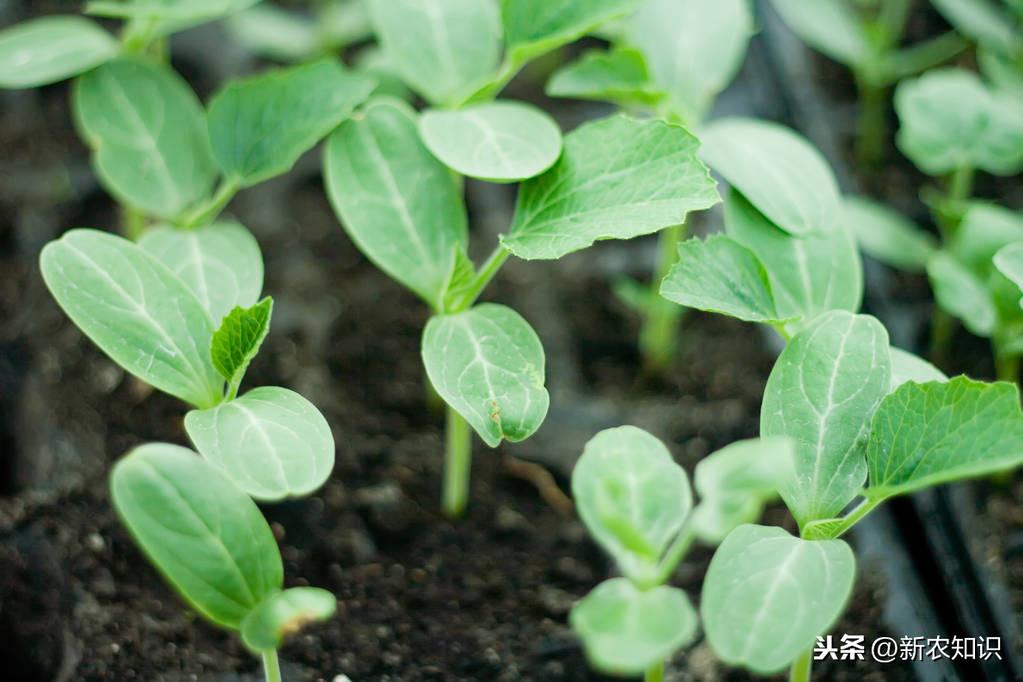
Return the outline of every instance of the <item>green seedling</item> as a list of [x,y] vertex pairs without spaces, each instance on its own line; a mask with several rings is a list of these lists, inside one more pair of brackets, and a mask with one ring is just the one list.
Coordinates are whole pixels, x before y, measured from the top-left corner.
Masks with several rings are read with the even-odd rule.
[[[330,136],[324,158],[327,192],[345,230],[360,250],[383,271],[423,299],[433,314],[423,333],[422,356],[429,383],[447,406],[447,438],[443,508],[449,516],[460,516],[467,502],[472,430],[490,447],[529,438],[544,421],[550,400],[544,386],[545,356],[538,336],[523,317],[504,305],[475,303],[511,254],[523,259],[556,259],[604,239],[626,239],[656,232],[683,220],[688,211],[703,209],[719,201],[712,179],[696,156],[697,140],[679,125],[615,116],[585,124],[562,138],[560,129],[545,113],[525,103],[493,98],[525,63],[575,39],[632,8],[635,2],[546,1],[544,13],[531,0],[473,0],[409,2],[369,2],[370,16],[385,55],[410,88],[432,105],[422,114],[396,98],[375,96]],[[487,259],[478,268],[468,255],[468,219],[462,192],[463,176],[498,183],[520,183],[512,224]]]
[[146,555],[180,596],[208,621],[239,634],[246,648],[262,657],[266,682],[281,682],[277,650],[285,639],[309,623],[330,618],[336,609],[336,598],[326,590],[310,587],[283,588],[282,560],[272,532],[255,503],[218,469],[184,447],[154,442],[134,449],[116,464],[111,475],[111,496],[118,514]]
[[[548,96],[613,102],[627,111],[653,115],[698,130],[720,92],[731,82],[742,64],[753,28],[753,18],[748,0],[644,0],[633,13],[609,30],[610,48],[586,51],[579,59],[558,69],[546,84]],[[614,283],[617,296],[642,316],[639,344],[647,371],[664,372],[677,353],[679,322],[684,310],[665,303],[657,294],[657,288],[677,259],[679,240],[684,239],[689,229],[685,223],[668,227],[659,233],[657,264],[649,287],[624,277]]]
[[813,641],[831,628],[843,612],[854,583],[855,557],[841,536],[885,500],[933,485],[1010,470],[1023,464],[1023,420],[1016,386],[1005,383],[985,384],[961,376],[948,380],[918,359],[891,352],[886,331],[873,317],[831,310],[801,328],[780,355],[768,380],[761,412],[761,437],[787,436],[795,441],[794,474],[780,486],[780,495],[800,526],[799,538],[781,529],[747,524],[730,532],[713,558],[702,590],[701,615],[708,642],[720,660],[768,676],[791,666],[790,680],[810,680]]
[[259,301],[263,276],[262,257],[252,236],[237,224],[221,223],[189,231],[163,227],[148,232],[140,244],[97,230],[75,229],[45,247],[41,256],[42,275],[54,298],[85,335],[129,374],[195,407],[185,415],[185,428],[201,456],[175,445],[143,445],[119,463],[112,474],[113,499],[118,512],[150,559],[187,601],[212,622],[240,632],[248,648],[263,655],[268,680],[280,680],[275,651],[282,638],[306,620],[324,618],[334,611],[333,595],[311,588],[281,591],[281,561],[268,527],[250,498],[271,501],[308,494],[323,485],[334,464],[334,441],[326,420],[312,404],[297,393],[281,387],[258,387],[238,396],[243,377],[269,331],[273,302],[268,296]]
[[643,675],[647,682],[663,680],[665,664],[675,652],[694,641],[699,618],[684,591],[665,585],[695,539],[714,546],[738,526],[758,519],[765,504],[777,497],[778,485],[789,478],[794,443],[786,437],[739,441],[703,459],[696,467],[695,486],[702,501],[694,508],[688,477],[659,440],[637,427],[625,426],[599,432],[587,445],[572,474],[572,491],[581,517],[595,541],[613,557],[623,576],[604,581],[573,608],[569,620],[580,637],[592,666],[605,673],[626,676]]
[[[954,32],[948,32],[906,47],[901,46],[913,2],[909,0],[876,0],[872,2],[861,2],[857,0],[774,0],[773,4],[788,26],[808,45],[849,68],[854,75],[859,95],[857,157],[862,164],[873,165],[881,161],[885,151],[887,132],[887,111],[890,88],[904,78],[918,74],[946,62],[966,49],[969,44]],[[957,4],[960,0],[948,0],[948,4]]]

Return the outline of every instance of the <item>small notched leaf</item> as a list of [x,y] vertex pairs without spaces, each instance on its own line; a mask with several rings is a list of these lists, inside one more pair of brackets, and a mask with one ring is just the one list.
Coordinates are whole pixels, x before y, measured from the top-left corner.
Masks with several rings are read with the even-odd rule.
[[159,227],[148,230],[138,242],[141,247],[169,268],[185,282],[208,311],[214,323],[218,324],[235,306],[248,307],[256,303],[262,290],[264,272],[262,255],[258,244],[250,232],[237,222],[222,222],[195,229],[182,229],[171,227]]
[[715,121],[702,129],[700,156],[711,168],[722,176],[754,206],[779,228],[795,236],[830,233],[841,219],[841,202],[836,180],[828,164],[821,154],[801,136],[781,125],[752,119],[727,118]]
[[780,489],[782,497],[800,525],[818,519],[836,517],[859,492],[866,478],[867,470],[864,454],[871,418],[883,398],[890,390],[891,374],[888,336],[883,326],[873,317],[835,311],[822,315],[792,339],[779,357],[768,379],[761,410],[761,432],[763,436],[788,435],[796,441],[795,475]]
[[549,405],[549,395],[544,387],[545,357],[541,342],[526,320],[512,309],[497,304],[480,304],[467,311],[452,315],[433,316],[427,323],[422,340],[422,356],[429,379],[441,397],[467,421],[490,447],[495,447],[504,439],[515,443],[532,435],[544,421]]
[[255,503],[217,469],[189,450],[175,445],[156,443],[137,447],[116,464],[111,475],[111,495],[118,514],[149,559],[180,595],[207,619],[226,628],[239,629],[247,615],[268,597],[281,589],[283,578],[282,562],[273,534]]
[[714,235],[704,240],[692,239],[679,243],[679,260],[661,283],[660,294],[665,298],[686,307],[719,313],[747,321],[780,324],[789,321],[779,314],[776,308],[769,278],[762,264],[753,252],[734,240],[724,235]]
[[347,72],[335,60],[327,59],[305,65],[272,71],[250,78],[230,83],[214,97],[209,106],[209,134],[216,159],[228,180],[244,188],[288,171],[300,157],[349,116],[353,110],[369,96],[376,85],[372,78]]
[[118,43],[110,34],[93,22],[78,16],[51,16],[31,20],[0,30],[0,88],[18,89],[40,87],[72,77],[96,67],[114,57],[118,50]]
[[720,200],[708,170],[696,156],[698,140],[682,127],[657,120],[641,120],[622,115],[615,115],[583,125],[565,136],[562,157],[549,171],[522,184],[519,191],[514,220],[509,234],[501,236],[502,244],[518,257],[525,259],[555,259],[604,239],[627,239],[655,232],[684,222],[687,212],[709,208]]
[[946,382],[906,383],[884,399],[874,415],[867,454],[870,484],[865,493],[870,498],[884,498],[951,481],[1009,470],[1023,464],[1023,418],[1017,386],[1004,382],[990,384],[974,381],[964,377],[956,377]]
[[698,617],[687,596],[681,589],[662,585],[642,592],[627,578],[613,578],[602,583],[573,607],[570,616],[571,627],[582,640],[588,659],[592,666],[604,673],[623,676],[642,675],[646,670],[671,658],[674,653],[693,642],[697,633]]
[[240,628],[243,641],[250,650],[256,653],[266,652],[279,648],[289,636],[293,635],[309,624],[329,619],[336,611],[337,601],[333,594],[322,589],[311,587],[295,587],[270,595],[253,609],[243,621]]
[[550,78],[544,90],[549,97],[556,97],[615,102],[623,105],[636,104],[643,106],[654,106],[665,97],[665,93],[653,84],[648,68],[641,52],[631,47],[617,47],[611,51],[599,50],[588,50],[578,59],[558,69]]
[[213,365],[229,384],[236,387],[240,382],[248,366],[259,350],[269,330],[273,304],[272,297],[268,297],[248,308],[237,306],[225,317],[212,337],[210,352]]
[[645,580],[655,568],[670,542],[678,535],[692,508],[692,494],[686,473],[673,459],[664,444],[646,431],[633,426],[624,426],[601,431],[588,442],[572,473],[572,492],[581,518],[595,540],[615,559],[623,574],[634,580]]
[[524,103],[507,100],[467,106],[455,111],[429,110],[421,114],[419,126],[423,141],[433,154],[450,168],[463,175],[495,182],[513,182],[536,176],[551,166],[560,156],[562,145],[561,132],[556,122],[543,111]]
[[317,489],[325,482],[333,467],[335,447],[332,432],[324,417],[314,405],[297,393],[281,387],[258,387],[235,399],[205,410],[193,410],[185,416],[185,427],[198,451],[208,460],[220,468],[237,486],[256,499],[271,501],[306,495]]
[[117,236],[91,229],[74,229],[45,247],[39,259],[44,281],[57,302],[77,326],[112,359],[131,373],[160,390],[199,407],[206,407],[217,403],[221,397],[223,381],[212,365],[208,350],[214,327],[208,313],[182,280],[136,244]]
[[714,555],[705,578],[701,598],[701,612],[705,633],[712,650],[727,665],[742,666],[760,675],[771,675],[780,671],[811,646],[817,637],[830,629],[842,613],[853,588],[855,572],[855,558],[849,546],[842,540],[809,541],[794,537],[781,528],[744,524],[731,532]]

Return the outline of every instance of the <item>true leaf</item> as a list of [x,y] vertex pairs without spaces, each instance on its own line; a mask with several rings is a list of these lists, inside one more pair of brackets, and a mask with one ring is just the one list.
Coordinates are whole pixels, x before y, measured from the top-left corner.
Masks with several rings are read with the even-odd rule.
[[258,303],[248,308],[237,306],[224,318],[212,338],[210,350],[212,362],[217,370],[232,387],[237,388],[248,366],[259,350],[269,330],[273,304],[272,297],[267,297]]
[[841,202],[834,174],[820,153],[803,138],[789,129],[774,123],[750,119],[730,118],[715,121],[703,129],[701,135],[701,157],[779,228],[795,236],[828,233],[834,229],[841,213]]
[[320,487],[330,474],[334,460],[334,441],[329,425],[314,405],[297,393],[281,387],[258,387],[238,398],[205,410],[193,410],[186,415],[185,428],[202,456],[215,465],[241,489],[254,498],[269,501],[306,495]]
[[679,243],[679,260],[671,269],[661,284],[660,293],[664,298],[690,308],[715,312],[753,322],[778,323],[785,320],[777,311],[768,276],[762,264],[750,250],[738,242],[724,235],[715,235],[704,240],[692,239]]
[[874,416],[867,453],[870,485],[864,494],[874,499],[907,493],[925,487],[965,478],[986,475],[1020,466],[1023,462],[1023,414],[1020,410],[1019,391],[1014,384],[1003,382],[988,384],[956,376],[947,382],[906,383],[884,399]]
[[570,43],[610,20],[625,15],[639,4],[638,0],[547,0],[501,0],[502,21],[508,50],[515,61],[522,63],[565,44]]
[[777,314],[781,319],[803,318],[806,322],[829,310],[858,311],[863,291],[863,276],[861,260],[854,240],[845,226],[837,223],[830,233],[796,237],[780,229],[749,203],[739,192],[732,190],[725,199],[725,224],[729,236],[752,251],[766,269]]
[[667,660],[679,649],[693,642],[697,633],[698,617],[687,596],[681,589],[661,585],[642,592],[628,579],[616,578],[605,581],[574,606],[570,615],[570,626],[582,639],[588,660],[597,670],[614,675],[641,675],[650,668]]
[[214,323],[219,323],[226,314],[236,306],[249,307],[257,301],[263,286],[263,260],[258,244],[250,232],[238,223],[225,222],[188,230],[169,227],[160,227],[147,231],[139,241],[141,247],[164,264],[186,283],[208,311]]
[[615,560],[624,575],[638,582],[646,579],[656,567],[667,546],[678,534],[692,509],[692,494],[686,473],[673,459],[663,443],[645,431],[633,426],[624,426],[601,431],[588,442],[572,473],[572,493],[580,516],[594,538]]
[[897,212],[879,203],[859,197],[849,197],[844,200],[844,211],[845,225],[855,237],[861,249],[870,256],[893,267],[912,272],[924,271],[928,260],[938,247],[934,237]]
[[301,156],[351,114],[355,107],[368,97],[375,86],[373,80],[365,76],[346,72],[336,61],[328,59],[301,66],[268,72],[243,80],[230,83],[214,97],[209,106],[209,133],[216,159],[228,180],[240,186],[249,186],[288,171]]
[[792,339],[779,357],[768,379],[761,410],[761,432],[762,436],[787,435],[796,441],[795,475],[781,487],[780,494],[801,526],[809,521],[837,516],[858,493],[866,477],[867,469],[863,455],[871,418],[880,401],[890,390],[891,374],[888,336],[883,326],[872,317],[834,311],[822,315]]
[[903,384],[910,381],[918,383],[924,383],[934,381],[947,381],[948,377],[932,364],[912,353],[893,346],[890,348],[891,366],[891,390],[893,391]]
[[732,80],[742,64],[753,29],[753,20],[748,0],[647,0],[627,22],[627,36],[644,55],[652,73],[654,83],[668,95],[672,106],[686,122],[694,125],[704,116],[715,98]]
[[464,418],[490,447],[496,447],[503,438],[516,443],[531,436],[543,422],[549,406],[549,397],[544,385],[544,351],[539,339],[527,322],[514,310],[497,304],[481,304],[459,314],[435,316],[427,322],[422,341],[422,354],[428,377],[440,396]]
[[280,647],[288,636],[294,634],[310,623],[329,619],[336,612],[337,601],[333,594],[322,589],[311,587],[295,587],[270,595],[252,610],[241,624],[241,634],[246,647],[255,652],[264,652],[274,650]]
[[116,464],[111,475],[111,494],[115,508],[136,541],[155,566],[180,595],[205,617],[224,627],[238,629],[247,615],[265,599],[282,588],[283,577],[282,561],[272,532],[254,502],[213,467],[191,451],[175,445],[155,443],[137,447]]
[[330,137],[325,156],[325,181],[330,199],[346,231],[362,252],[386,273],[409,288],[437,309],[451,271],[455,248],[463,248],[468,239],[465,207],[454,179],[449,170],[430,153],[420,140],[413,110],[401,101],[390,99],[374,99],[354,118],[341,125]]
[[546,86],[547,96],[617,102],[624,105],[633,104],[644,106],[653,106],[663,99],[664,93],[653,83],[644,58],[638,50],[627,47],[618,47],[611,51],[597,50],[586,51],[579,59],[560,68],[551,77]]
[[921,170],[932,175],[948,173],[962,167],[977,167],[992,173],[1009,175],[1018,171],[1023,164],[1023,106],[1013,98],[993,94],[974,72],[956,68],[933,69],[919,78],[903,80],[897,87],[894,100],[901,124],[896,138],[898,146]]
[[773,5],[789,27],[802,41],[831,58],[848,66],[862,66],[872,58],[874,50],[871,45],[871,38],[867,33],[864,23],[858,15],[855,6],[845,0],[815,0],[809,3],[801,0],[773,0]]
[[409,86],[433,104],[455,104],[490,78],[497,69],[501,46],[501,26],[499,13],[495,0],[369,0],[369,7],[373,25],[384,52]]
[[112,359],[131,373],[158,389],[199,407],[207,407],[219,401],[223,382],[212,365],[208,351],[213,325],[208,313],[181,280],[138,246],[120,237],[90,229],[76,229],[44,247],[40,259],[42,275],[52,295],[76,325]]
[[938,252],[928,261],[927,270],[936,301],[941,308],[963,321],[968,330],[979,336],[989,337],[994,331],[997,320],[997,313],[991,295],[977,276],[945,252]]
[[737,527],[726,539],[712,558],[703,586],[700,611],[706,636],[714,653],[726,664],[745,667],[760,675],[776,674],[814,644],[816,637],[828,631],[841,615],[854,585],[855,559],[850,547],[842,540],[803,540],[792,536],[780,528],[751,525]]
[[561,152],[561,133],[556,122],[541,110],[524,103],[505,100],[469,106],[455,111],[430,110],[421,115],[419,126],[423,141],[432,153],[449,167],[462,175],[497,182],[519,181],[539,174],[554,164]]
[[682,127],[655,120],[638,120],[621,114],[583,125],[566,136],[561,159],[547,172],[522,184],[520,188],[513,223],[509,234],[501,237],[502,244],[521,259],[555,259],[604,239],[626,239],[655,232],[666,227],[682,223],[689,211],[708,208],[720,200],[706,167],[696,157],[697,140]]
[[694,472],[694,485],[700,500],[693,513],[691,522],[696,536],[706,544],[719,544],[735,528],[742,524],[756,522],[767,502],[777,498],[779,487],[794,474],[793,464],[795,443],[790,437],[776,436],[734,442],[699,461]]
[[73,97],[74,112],[83,136],[93,150],[96,170],[107,189],[121,201],[163,218],[171,218],[206,196],[217,173],[211,155],[202,106],[187,84],[168,67],[130,59],[117,59],[87,73],[76,81]]
[[78,16],[51,16],[31,20],[11,26],[0,32],[0,88],[31,88],[51,84],[87,71],[113,58],[118,50],[118,44],[112,36],[93,22]]

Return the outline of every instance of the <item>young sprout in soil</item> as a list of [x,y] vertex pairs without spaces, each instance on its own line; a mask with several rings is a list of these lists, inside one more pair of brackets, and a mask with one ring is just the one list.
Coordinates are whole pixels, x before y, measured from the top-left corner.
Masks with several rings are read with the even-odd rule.
[[[421,114],[399,99],[375,96],[330,136],[324,159],[326,188],[343,226],[357,247],[384,272],[422,298],[433,312],[422,338],[422,356],[429,382],[446,404],[447,426],[443,510],[454,518],[467,506],[472,430],[490,447],[526,439],[539,428],[548,410],[543,347],[527,320],[509,307],[477,300],[511,254],[524,259],[556,259],[604,239],[625,239],[655,232],[683,221],[688,211],[705,208],[719,201],[713,181],[696,155],[697,140],[683,128],[668,123],[615,116],[585,124],[563,138],[552,118],[529,104],[497,98],[505,84],[527,62],[573,40],[632,7],[629,1],[584,2],[573,0],[541,3],[525,0],[482,1],[370,2],[371,19],[385,54],[406,82],[432,106]],[[463,176],[499,183],[521,182],[511,227],[479,267],[468,256],[468,221],[462,192]],[[436,31],[441,24],[458,30]]]
[[[905,47],[901,46],[913,1],[909,0],[881,0],[871,3],[863,3],[856,0],[773,0],[773,5],[791,30],[811,47],[852,70],[859,95],[859,108],[856,147],[857,158],[862,165],[875,165],[883,160],[886,147],[887,127],[886,123],[890,88],[904,78],[918,74],[950,60],[968,47],[966,41],[951,31]],[[961,0],[947,0],[955,4]]]
[[[545,87],[549,96],[613,102],[626,111],[642,111],[697,130],[711,108],[717,95],[729,84],[741,66],[754,27],[749,0],[647,0],[607,33],[612,45],[607,49],[593,49],[554,73]],[[678,244],[689,232],[689,223],[680,223],[659,232],[657,262],[649,286],[624,276],[614,283],[616,295],[643,318],[639,341],[646,371],[664,372],[676,356],[680,321],[685,309],[668,304],[658,294],[658,287],[678,257]]]
[[972,333],[992,340],[997,378],[1016,382],[1023,345],[1023,315],[1015,286],[1002,275],[992,259],[1000,249],[1023,238],[1023,215],[992,203],[970,199],[976,169],[999,175],[1015,175],[1023,168],[1023,100],[1017,92],[987,84],[974,73],[960,69],[939,69],[898,85],[895,102],[901,125],[897,140],[900,149],[927,175],[946,178],[944,191],[926,187],[922,193],[940,233],[940,241],[893,210],[861,198],[846,201],[847,225],[854,230],[864,251],[884,263],[908,271],[927,271],[938,307],[932,326],[932,359],[940,364],[946,363],[955,317]]
[[904,373],[890,353],[887,332],[875,318],[832,310],[804,326],[781,353],[769,377],[761,410],[761,437],[788,436],[795,441],[794,474],[780,486],[780,495],[800,526],[799,538],[781,529],[748,524],[731,531],[715,554],[702,588],[701,617],[709,645],[722,661],[768,676],[791,666],[790,680],[801,682],[810,679],[813,641],[831,628],[843,612],[854,582],[855,557],[841,536],[885,500],[929,486],[1011,470],[1023,464],[1023,420],[1016,386],[1006,383],[985,384],[961,376],[949,380]]
[[86,229],[75,229],[45,247],[40,258],[43,277],[52,295],[77,326],[116,363],[143,381],[194,406],[185,417],[185,427],[201,457],[181,447],[162,444],[141,446],[116,466],[112,477],[113,499],[122,518],[155,565],[193,606],[215,623],[241,631],[248,647],[264,655],[268,680],[279,680],[275,650],[282,636],[306,619],[328,617],[334,608],[333,596],[311,588],[281,592],[281,562],[269,530],[250,498],[270,501],[309,494],[324,483],[334,464],[334,441],[326,420],[312,404],[297,393],[281,387],[259,387],[238,396],[241,381],[269,331],[273,300],[268,297],[258,301],[263,279],[262,255],[249,234],[237,225],[223,224],[188,233],[190,249],[183,249],[179,231],[168,228],[148,232],[141,245],[107,233]]
[[623,577],[609,579],[593,590],[573,608],[570,617],[571,626],[582,639],[590,663],[603,673],[628,676],[643,675],[646,682],[663,681],[665,665],[675,652],[692,642],[697,632],[697,615],[684,591],[665,585],[695,539],[715,546],[737,526],[757,520],[765,504],[777,498],[778,486],[791,477],[793,442],[785,437],[739,441],[705,458],[696,466],[695,485],[702,501],[694,508],[688,477],[661,442],[648,433],[631,425],[601,431],[589,441],[572,474],[572,491],[580,515],[595,541],[613,557]]

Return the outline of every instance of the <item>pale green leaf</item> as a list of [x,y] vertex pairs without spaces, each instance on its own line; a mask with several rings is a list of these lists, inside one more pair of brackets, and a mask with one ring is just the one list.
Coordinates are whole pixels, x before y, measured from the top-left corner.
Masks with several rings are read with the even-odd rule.
[[334,464],[334,441],[329,425],[314,405],[297,393],[281,387],[259,387],[234,400],[222,403],[210,409],[189,411],[185,419],[185,427],[197,450],[245,492],[256,499],[273,501],[288,497],[301,497],[318,489],[327,479]]
[[669,543],[678,535],[692,508],[692,494],[686,473],[673,459],[663,443],[645,431],[632,425],[603,430],[588,442],[572,473],[572,493],[580,516],[593,537],[615,560],[624,575],[638,582],[646,579],[656,568]]
[[252,610],[242,623],[240,628],[243,641],[248,648],[257,653],[275,650],[281,646],[287,637],[296,633],[308,624],[329,619],[337,610],[337,601],[334,595],[325,590],[312,587],[295,587],[271,595]]
[[1023,240],[1023,213],[994,204],[978,201],[968,203],[958,228],[948,243],[948,251],[959,261],[982,277],[990,272],[995,254],[1004,247],[1014,242]]
[[626,15],[639,4],[638,0],[501,0],[501,9],[505,40],[512,59],[521,63],[580,38],[610,20]]
[[891,367],[888,336],[883,326],[872,317],[833,310],[821,316],[791,340],[779,357],[768,379],[761,410],[761,432],[763,436],[786,435],[796,440],[795,474],[780,490],[782,497],[801,526],[812,520],[836,517],[859,492],[867,474],[864,452],[872,415],[891,385]]
[[724,235],[714,235],[704,240],[692,239],[679,243],[679,259],[661,283],[660,294],[665,298],[686,307],[719,313],[753,322],[777,323],[785,321],[777,312],[769,278],[762,264],[750,250],[738,242]]
[[615,102],[623,105],[636,104],[643,106],[654,106],[664,97],[664,93],[653,84],[646,63],[640,51],[627,47],[618,47],[613,50],[588,50],[578,59],[558,69],[551,77],[546,86],[547,96]]
[[215,156],[228,180],[240,186],[249,186],[288,171],[300,157],[349,116],[358,105],[369,96],[375,85],[370,77],[346,72],[336,61],[329,59],[301,66],[267,72],[247,79],[230,83],[214,97],[209,106],[209,132]]
[[884,205],[862,197],[849,197],[844,200],[844,211],[845,225],[855,237],[861,249],[870,256],[890,266],[912,272],[924,271],[928,260],[938,247],[934,237],[900,214]]
[[211,358],[215,367],[233,389],[237,388],[248,366],[259,350],[269,330],[273,304],[272,297],[267,297],[258,303],[248,308],[236,307],[224,318],[212,338],[210,349]]
[[496,0],[368,0],[372,22],[384,52],[408,85],[430,102],[436,104],[456,104],[487,81],[497,69],[501,47],[501,25]]
[[93,151],[96,170],[107,189],[121,201],[163,218],[171,218],[206,196],[216,175],[216,168],[212,159],[202,106],[187,84],[171,68],[129,59],[117,59],[87,73],[76,81],[73,97],[74,113],[83,136]]
[[225,27],[232,38],[249,51],[257,55],[285,62],[293,62],[311,58],[320,47],[320,38],[315,21],[311,17],[267,3],[257,5],[228,19],[225,23]]
[[352,68],[355,72],[365,74],[377,81],[377,86],[373,92],[373,96],[387,96],[410,102],[416,97],[404,83],[389,56],[376,44],[371,44],[356,52],[352,59]]
[[754,253],[767,271],[777,314],[781,319],[801,318],[806,322],[829,310],[846,310],[854,313],[859,309],[863,292],[863,278],[862,265],[855,241],[845,226],[838,223],[830,233],[796,237],[778,228],[736,191],[732,190],[725,199],[725,222],[728,235]]
[[1020,410],[1019,389],[1013,384],[1002,382],[988,384],[956,376],[947,382],[907,383],[885,398],[874,416],[867,454],[870,484],[864,494],[871,499],[880,499],[959,479],[987,475],[1023,465],[1023,414]]
[[441,397],[467,421],[490,447],[496,447],[503,438],[514,443],[526,439],[538,429],[547,414],[550,399],[544,386],[545,358],[541,342],[529,324],[514,310],[497,304],[481,304],[459,314],[435,316],[427,322],[422,341],[422,356],[429,379]]
[[31,20],[5,28],[0,33],[0,88],[16,89],[43,86],[72,77],[96,67],[114,57],[118,50],[118,44],[112,36],[93,22],[77,16],[50,16]]
[[721,661],[728,665],[744,667],[760,675],[770,675],[781,671],[833,626],[845,608],[854,584],[855,556],[843,540],[808,541],[793,537],[781,528],[745,525],[737,528],[727,537],[713,557],[703,584],[700,611],[706,636],[711,648]]
[[856,6],[846,0],[773,0],[773,5],[788,26],[802,41],[831,58],[848,66],[861,67],[873,58],[874,51],[865,24],[858,15]]
[[992,50],[978,49],[977,54],[977,60],[982,74],[995,90],[1002,92],[1018,100],[1023,100],[1023,69],[1018,68],[1011,59]]
[[621,114],[585,124],[565,137],[563,154],[558,162],[544,174],[529,180],[520,187],[514,220],[509,234],[501,237],[502,244],[518,257],[526,259],[555,259],[604,239],[627,239],[656,232],[666,227],[682,223],[689,211],[706,209],[720,200],[706,167],[696,157],[698,141],[682,127],[655,120],[638,120]]
[[1018,171],[1023,165],[1023,105],[1010,95],[991,92],[975,73],[959,68],[933,69],[919,78],[902,80],[895,92],[895,107],[900,119],[897,143],[901,151],[922,170],[931,175],[948,173],[962,167],[976,167],[992,173],[1010,175]]
[[959,31],[971,39],[1001,54],[1009,56],[1018,56],[1023,50],[1023,37],[1020,33],[1019,25],[1004,8],[998,6],[997,2],[990,0],[932,0],[932,3],[945,18]]
[[628,21],[627,37],[644,54],[655,84],[668,94],[673,107],[688,123],[695,125],[708,111],[715,98],[734,78],[744,60],[748,43],[753,31],[753,20],[748,0],[646,0]]
[[148,26],[149,35],[160,37],[225,17],[244,10],[256,4],[260,0],[94,0],[86,3],[85,12],[103,17],[120,18],[137,21]]
[[755,522],[759,518],[766,503],[777,498],[779,488],[794,475],[795,442],[790,437],[774,436],[762,438],[737,441],[700,460],[694,472],[694,486],[701,500],[693,512],[691,523],[696,536],[706,544],[719,544],[735,528],[742,524]]
[[990,292],[986,289],[983,281],[952,257],[942,251],[932,257],[927,266],[927,273],[938,305],[944,310],[960,319],[971,333],[984,337],[989,337],[993,334],[997,320],[997,312]]
[[543,111],[525,103],[505,100],[469,106],[455,111],[429,110],[422,114],[419,125],[423,141],[434,156],[462,175],[497,182],[519,181],[538,175],[554,164],[561,152],[562,143],[560,130],[556,122]]
[[182,281],[137,245],[117,236],[89,229],[74,229],[44,247],[40,259],[42,275],[52,295],[76,325],[112,359],[131,373],[158,389],[199,407],[207,407],[219,401],[224,383],[210,362],[208,350],[213,331],[213,324],[206,310]]
[[273,534],[254,502],[213,467],[191,451],[175,445],[158,443],[144,445],[133,450],[116,464],[111,475],[111,495],[115,509],[137,542],[153,564],[182,597],[206,618],[224,627],[238,629],[247,615],[266,598],[281,589],[283,578],[282,562]]
[[581,637],[590,665],[602,672],[615,675],[641,675],[652,666],[663,663],[681,648],[692,643],[697,635],[698,617],[687,596],[681,589],[661,585],[642,592],[628,579],[616,578],[605,581],[574,606],[570,615],[571,628]]
[[924,383],[934,381],[947,381],[948,377],[931,363],[907,351],[891,346],[890,350],[891,364],[891,390],[893,391],[906,382]]
[[993,261],[998,270],[1018,287],[1023,289],[1023,241],[1014,242],[1000,249],[995,255]]
[[716,120],[701,131],[701,157],[779,228],[795,236],[831,233],[840,222],[841,200],[833,173],[821,154],[802,137],[779,124],[751,119],[732,118]]
[[258,244],[252,234],[241,225],[233,222],[223,222],[200,228],[187,230],[169,227],[160,227],[147,231],[138,243],[141,247],[164,264],[186,283],[208,311],[215,324],[236,306],[249,307],[257,301],[263,286],[263,260]]
[[375,99],[370,102],[357,117],[345,122],[330,136],[325,155],[325,181],[329,196],[345,230],[362,252],[387,274],[413,291],[438,310],[447,284],[455,251],[468,242],[466,208],[451,172],[429,152],[420,140],[413,110],[403,102],[391,99]]

